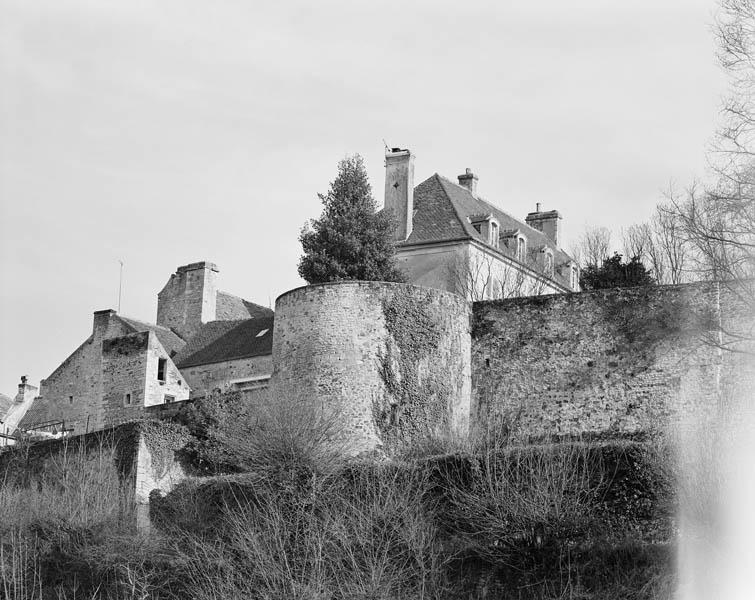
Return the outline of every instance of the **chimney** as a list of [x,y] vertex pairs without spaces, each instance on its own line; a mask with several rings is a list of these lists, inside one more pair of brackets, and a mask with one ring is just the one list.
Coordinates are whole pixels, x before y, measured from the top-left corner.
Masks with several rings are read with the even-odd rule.
[[157,324],[170,328],[177,332],[183,339],[187,339],[197,331],[202,324],[216,319],[217,286],[216,278],[219,271],[216,265],[210,262],[202,261],[178,267],[164,287],[158,294]]
[[536,211],[528,214],[525,221],[528,225],[537,230],[543,232],[558,248],[560,241],[560,222],[562,217],[556,210],[545,212],[541,212],[541,204],[536,202]]
[[21,382],[18,386],[18,393],[13,402],[20,403],[27,402],[33,399],[36,395],[38,388],[32,385],[27,382],[27,376],[21,376]]
[[106,333],[111,323],[112,318],[117,315],[116,311],[112,309],[104,309],[106,310],[95,311],[93,321],[93,333],[95,336],[99,334],[100,338],[106,338]]
[[397,222],[394,240],[400,242],[405,241],[411,234],[413,225],[414,161],[414,156],[408,149],[393,148],[385,153],[385,190],[384,209],[392,212]]
[[478,179],[478,176],[474,174],[470,168],[466,168],[465,173],[458,176],[458,181],[459,185],[466,188],[473,196],[477,196],[476,192]]

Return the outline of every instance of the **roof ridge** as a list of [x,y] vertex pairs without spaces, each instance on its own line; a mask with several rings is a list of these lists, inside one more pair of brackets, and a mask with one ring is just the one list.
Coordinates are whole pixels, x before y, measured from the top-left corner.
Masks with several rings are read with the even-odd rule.
[[465,192],[474,199],[502,213],[526,228],[527,231],[532,233],[541,238],[544,243],[549,246],[553,246],[555,249],[564,253],[556,244],[552,243],[550,239],[541,231],[527,224],[525,220],[522,220],[515,216],[483,197],[472,194],[467,188],[456,183],[443,176],[436,173],[443,181],[450,183]]
[[153,328],[158,328],[169,332],[176,333],[171,329],[162,325],[150,323],[150,322],[135,318],[119,314],[118,317],[122,319],[127,321],[131,321],[142,325],[146,325]]

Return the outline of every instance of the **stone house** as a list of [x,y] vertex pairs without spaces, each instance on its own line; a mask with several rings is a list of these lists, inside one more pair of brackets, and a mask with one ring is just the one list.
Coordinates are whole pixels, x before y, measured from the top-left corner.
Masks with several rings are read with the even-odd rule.
[[179,267],[158,295],[157,324],[150,324],[120,315],[111,309],[94,312],[92,333],[53,373],[41,382],[39,391],[15,425],[21,430],[32,431],[54,428],[80,433],[99,429],[138,418],[148,409],[159,408],[188,399],[231,390],[254,390],[265,386],[271,374],[273,311],[217,289],[218,268],[210,262],[199,262]]
[[408,275],[408,283],[459,293],[470,300],[481,300],[579,291],[579,271],[577,263],[561,249],[561,216],[557,210],[541,211],[540,205],[522,221],[514,218],[480,196],[477,191],[478,177],[468,168],[455,183],[436,173],[414,187],[414,156],[408,149],[393,148],[385,154],[385,209],[392,211],[397,220],[395,237],[400,265]]

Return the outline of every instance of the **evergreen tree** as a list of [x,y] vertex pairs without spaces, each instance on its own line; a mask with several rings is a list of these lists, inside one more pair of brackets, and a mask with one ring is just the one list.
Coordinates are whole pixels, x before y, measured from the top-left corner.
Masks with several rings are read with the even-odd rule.
[[310,284],[346,280],[360,280],[401,282],[405,279],[396,262],[394,245],[392,237],[395,226],[392,216],[384,211],[378,214],[362,158],[359,154],[340,160],[337,176],[326,195],[317,194],[325,206],[322,215],[304,226],[299,237],[304,252],[298,267],[299,275]]
[[631,258],[630,262],[623,262],[623,255],[615,252],[612,257],[604,259],[602,265],[589,265],[582,272],[580,279],[580,285],[583,290],[589,290],[619,287],[632,287],[655,284],[655,282],[650,273],[645,266],[637,256]]

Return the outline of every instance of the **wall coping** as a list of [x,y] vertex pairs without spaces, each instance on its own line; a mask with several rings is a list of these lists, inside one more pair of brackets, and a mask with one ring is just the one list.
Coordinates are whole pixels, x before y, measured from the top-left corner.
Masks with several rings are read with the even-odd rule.
[[353,287],[398,288],[422,290],[438,296],[446,296],[451,297],[469,306],[471,303],[467,301],[461,296],[455,293],[435,288],[415,285],[411,284],[395,282],[356,280],[344,280],[342,281],[337,281],[306,285],[297,287],[280,294],[276,299],[276,304],[283,298],[289,295],[311,289],[322,287]]
[[711,290],[716,291],[727,282],[715,281],[699,281],[679,284],[656,284],[641,286],[607,288],[595,290],[587,290],[576,292],[567,292],[526,296],[507,298],[475,301],[471,303],[473,308],[489,306],[499,306],[532,303],[543,303],[558,297],[593,296],[605,296],[614,295],[618,292],[632,294],[646,292],[662,293],[685,289]]

